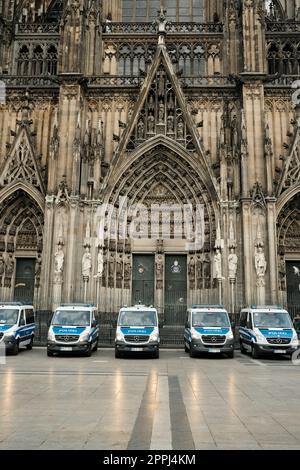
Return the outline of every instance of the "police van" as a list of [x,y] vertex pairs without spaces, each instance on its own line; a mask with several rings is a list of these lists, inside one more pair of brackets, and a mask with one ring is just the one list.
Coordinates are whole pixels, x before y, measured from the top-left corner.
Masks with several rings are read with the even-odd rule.
[[241,353],[251,352],[253,358],[257,358],[261,355],[266,354],[279,354],[292,355],[298,348],[299,343],[297,334],[294,328],[288,311],[279,306],[265,306],[253,305],[242,310],[240,316],[240,323],[239,332]]
[[96,319],[96,314],[97,310],[96,306],[89,304],[62,304],[54,313],[48,333],[47,350],[47,355],[52,356],[56,353],[82,353],[86,356],[90,357],[93,351],[96,351],[98,347],[99,333],[98,323]]
[[193,305],[187,312],[184,336],[184,342],[185,352],[189,352],[190,357],[194,357],[199,353],[225,353],[228,357],[233,358],[234,356],[234,338],[229,317],[227,311],[220,305]]
[[6,351],[14,355],[17,355],[20,347],[25,347],[29,350],[32,350],[35,331],[35,326],[34,307],[31,305],[25,305],[20,302],[6,302],[4,303],[0,303],[0,341],[4,342]]
[[119,358],[125,354],[123,353],[146,353],[150,354],[155,358],[159,358],[159,348],[160,342],[158,316],[156,308],[151,307],[147,307],[143,305],[136,305],[132,307],[124,307],[120,309],[117,324],[115,343],[115,357]]

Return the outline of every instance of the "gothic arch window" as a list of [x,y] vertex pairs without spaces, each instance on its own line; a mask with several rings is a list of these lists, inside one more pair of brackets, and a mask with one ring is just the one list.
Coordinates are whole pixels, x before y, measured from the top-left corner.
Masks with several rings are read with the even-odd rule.
[[32,62],[32,75],[42,75],[43,73],[43,65],[44,59],[43,54],[43,50],[41,46],[36,46],[33,51]]
[[284,76],[285,75],[292,75],[294,72],[294,67],[295,57],[294,50],[293,46],[289,43],[286,43],[282,50],[283,67],[282,67]]
[[18,65],[17,67],[18,71],[18,75],[28,75],[29,73],[29,65],[30,61],[29,52],[29,48],[25,45],[20,47],[18,58]]
[[157,11],[162,7],[167,8],[167,16],[170,21],[179,22],[203,22],[203,0],[123,0],[122,21],[125,22],[149,22],[154,20],[157,16]]
[[267,18],[271,21],[274,21],[283,20],[285,16],[283,8],[280,1],[276,0],[266,0],[265,3],[266,14]]
[[57,48],[53,45],[51,45],[47,50],[46,62],[47,66],[46,65],[47,73],[50,75],[56,75],[57,73],[57,63],[58,59]]

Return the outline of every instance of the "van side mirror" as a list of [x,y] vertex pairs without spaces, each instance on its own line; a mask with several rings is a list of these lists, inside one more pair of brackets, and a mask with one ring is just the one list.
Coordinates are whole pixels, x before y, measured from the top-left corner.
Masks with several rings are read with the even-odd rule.
[[91,326],[92,328],[96,328],[98,324],[97,321],[98,320],[93,320]]

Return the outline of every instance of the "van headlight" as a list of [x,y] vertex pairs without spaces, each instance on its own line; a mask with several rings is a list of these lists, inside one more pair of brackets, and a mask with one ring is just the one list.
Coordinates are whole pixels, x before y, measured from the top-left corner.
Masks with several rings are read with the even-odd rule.
[[118,341],[122,341],[122,342],[126,341],[124,339],[124,337],[123,333],[119,332],[116,334],[116,340]]
[[193,331],[191,335],[192,337],[192,339],[201,339],[201,334],[196,331]]
[[150,336],[150,341],[158,341],[159,337],[158,333],[152,333]]
[[89,336],[90,336],[89,332],[87,332],[80,335],[80,341],[87,341],[89,340]]
[[48,334],[48,341],[55,341],[55,336],[53,332],[54,331],[49,331]]
[[261,342],[265,342],[265,338],[266,340],[265,336],[260,333],[256,333],[256,337],[257,341]]
[[295,335],[292,339],[291,343],[294,345],[299,345],[299,341],[297,335]]
[[234,338],[234,336],[231,330],[227,335],[227,339],[231,339],[230,340]]

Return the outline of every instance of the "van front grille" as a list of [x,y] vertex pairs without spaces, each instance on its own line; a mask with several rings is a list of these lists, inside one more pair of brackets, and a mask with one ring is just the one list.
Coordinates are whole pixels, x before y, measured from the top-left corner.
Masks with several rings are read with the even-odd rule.
[[279,345],[284,344],[289,344],[290,342],[290,338],[282,338],[279,337],[275,338],[267,338],[267,342],[270,344]]
[[77,342],[79,338],[79,336],[77,335],[55,335],[55,337],[56,341],[64,343]]
[[226,340],[226,336],[224,335],[202,335],[202,341],[205,343],[214,344],[212,345],[219,344],[223,344],[225,341]]
[[149,340],[149,335],[125,335],[124,338],[126,342],[135,343],[147,343]]

